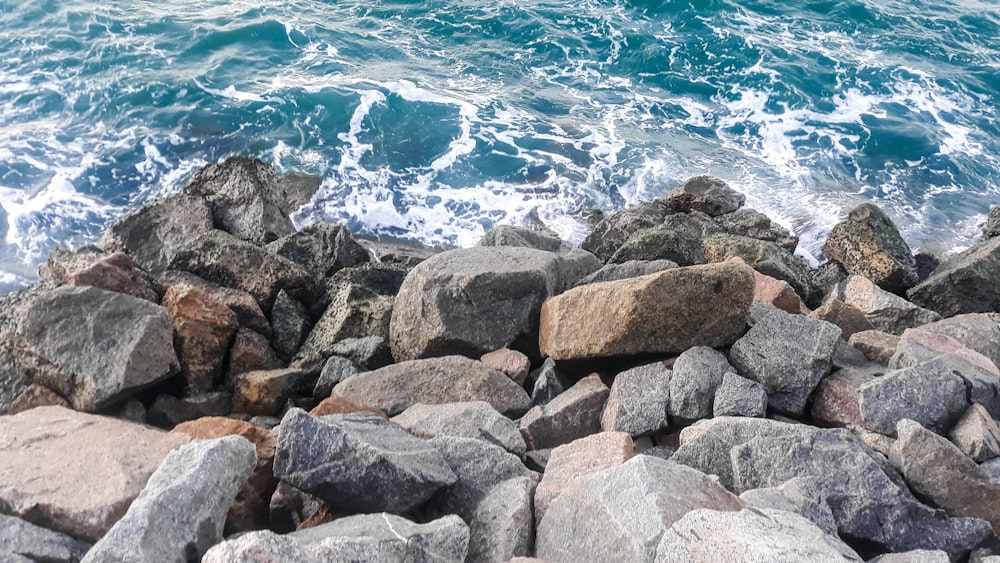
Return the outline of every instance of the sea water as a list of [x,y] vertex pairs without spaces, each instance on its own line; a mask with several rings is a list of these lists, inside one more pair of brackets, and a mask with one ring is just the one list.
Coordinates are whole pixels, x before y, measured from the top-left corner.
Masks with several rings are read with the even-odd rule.
[[747,195],[748,203],[800,234],[802,254],[816,258],[828,230],[852,207],[868,200],[887,210],[915,250],[946,254],[972,245],[988,207],[1000,201],[1000,4],[995,0],[807,0],[792,3],[772,0],[504,0],[484,1],[266,0],[0,0],[0,292],[28,283],[51,248],[93,243],[110,222],[152,199],[180,190],[197,168],[233,154],[261,157],[280,172],[319,174],[324,181],[313,199],[293,216],[299,227],[321,219],[343,223],[356,232],[443,245],[470,246],[491,226],[540,219],[566,239],[578,243],[588,232],[581,211],[593,207],[608,212],[663,195],[690,176],[712,173]]

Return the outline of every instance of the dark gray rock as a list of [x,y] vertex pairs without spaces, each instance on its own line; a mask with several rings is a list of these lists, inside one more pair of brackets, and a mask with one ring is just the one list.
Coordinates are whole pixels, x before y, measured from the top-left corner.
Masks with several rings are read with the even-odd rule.
[[916,265],[912,252],[889,217],[880,209],[873,204],[865,203],[853,209],[846,218],[834,227],[823,246],[823,253],[827,258],[841,263],[849,274],[863,276],[887,291],[900,294],[917,283]]
[[618,264],[607,264],[600,269],[580,280],[576,286],[609,281],[614,281],[656,273],[664,270],[678,267],[678,263],[668,260],[633,260]]
[[24,340],[33,358],[37,359],[34,380],[56,391],[69,400],[75,409],[92,412],[110,405],[141,389],[163,380],[178,372],[179,362],[173,348],[173,329],[167,312],[161,307],[143,299],[90,287],[63,286],[41,295],[31,302],[18,329],[18,336]]
[[913,303],[937,312],[946,317],[950,317],[960,314],[990,312],[1000,311],[1000,237],[994,237],[961,253],[945,262],[934,271],[930,277],[908,291],[907,295]]
[[668,426],[669,422],[667,415],[670,399],[672,372],[661,362],[655,362],[626,370],[616,375],[601,418],[601,425],[604,431],[626,432],[634,436],[655,432]]
[[[329,505],[319,498],[294,487],[283,481],[279,481],[269,500],[268,513],[268,528],[280,533],[287,533],[295,531],[304,522],[316,517],[320,511],[328,509]],[[275,428],[281,421],[276,420]]]
[[415,404],[390,420],[417,436],[427,438],[442,436],[473,438],[498,446],[521,458],[525,455],[526,445],[515,423],[502,415],[486,402],[480,401],[472,401],[435,405]]
[[982,226],[983,239],[988,239],[1000,236],[1000,206],[995,206],[990,209],[986,220]]
[[760,273],[789,283],[799,296],[806,298],[811,292],[811,283],[808,265],[803,261],[775,243],[732,234],[718,234],[705,237],[703,244],[703,252],[706,260],[710,262],[722,262],[737,256]]
[[321,221],[308,226],[301,231],[290,234],[272,242],[267,245],[268,250],[299,265],[319,278],[329,277],[341,269],[369,262],[370,258],[368,251],[356,241],[345,227]]
[[169,429],[184,422],[210,416],[225,416],[230,413],[232,401],[232,393],[226,392],[213,392],[179,398],[166,394],[158,395],[147,411],[143,410],[143,421],[158,427]]
[[723,354],[711,348],[703,346],[697,346],[689,349],[681,354],[674,363],[673,372],[670,382],[669,414],[680,419],[692,420],[712,417],[714,400],[717,388],[722,384],[724,375],[734,370]]
[[167,455],[123,517],[102,537],[86,555],[84,562],[120,561],[155,562],[183,562],[200,559],[210,547],[221,541],[226,515],[237,494],[247,481],[256,464],[256,449],[250,441],[240,436],[228,436],[223,438],[195,441],[182,446]]
[[547,357],[542,366],[530,374],[528,380],[531,384],[532,391],[531,396],[531,406],[543,406],[574,384],[570,378],[559,371],[553,359]]
[[282,358],[289,359],[293,357],[310,332],[312,325],[306,307],[282,290],[278,294],[273,305],[271,313],[271,325],[273,330],[271,343],[272,347]]
[[323,178],[317,175],[301,173],[292,173],[277,178],[281,188],[285,194],[289,210],[294,211],[309,203],[322,184]]
[[425,502],[439,489],[455,482],[456,478],[438,450],[377,415],[366,412],[313,418],[300,409],[293,408],[282,418],[274,464],[275,476],[344,510],[357,512],[372,511],[405,512]]
[[478,246],[501,246],[522,247],[555,252],[559,252],[563,244],[557,234],[546,229],[540,230],[509,225],[501,225],[493,228],[480,239]]
[[592,253],[603,262],[608,262],[625,241],[638,231],[661,224],[666,217],[674,212],[666,201],[659,199],[641,203],[637,206],[621,210],[601,219],[579,247]]
[[368,371],[391,365],[394,361],[391,354],[391,350],[386,339],[380,336],[370,336],[358,338],[347,338],[336,343],[330,349],[332,354],[348,359],[362,370]]
[[120,251],[132,256],[140,267],[150,272],[160,272],[166,270],[177,254],[200,236],[213,228],[212,211],[208,204],[200,197],[184,194],[176,194],[147,204],[109,227],[100,242],[100,246],[111,251]]
[[313,397],[320,399],[329,397],[336,385],[356,375],[360,372],[351,361],[345,358],[337,356],[332,356],[326,361],[314,388],[313,393]]
[[0,515],[0,560],[11,563],[52,562],[76,563],[81,559],[91,546],[66,535],[38,526],[12,516]]
[[774,222],[767,216],[753,209],[746,208],[730,213],[718,216],[713,219],[728,233],[744,236],[774,243],[788,251],[794,253],[799,241],[798,237],[782,226]]
[[840,339],[840,328],[827,322],[790,314],[775,309],[754,324],[748,333],[734,343],[730,351],[730,361],[740,374],[762,384],[769,397],[769,405],[777,411],[795,416],[802,414],[809,396],[822,378],[829,372],[835,348]]
[[715,391],[714,400],[712,410],[714,416],[729,416],[762,417],[766,414],[766,409],[768,402],[768,396],[762,384],[742,377],[732,372],[724,373],[722,382]]
[[862,311],[867,319],[876,329],[899,336],[906,329],[941,320],[941,316],[933,311],[919,307],[900,297],[882,289],[866,278],[852,275],[832,288],[828,297],[837,299]]
[[995,318],[987,314],[963,314],[919,326],[920,330],[951,337],[960,343],[990,359],[994,364],[1000,367],[1000,325]]
[[596,373],[581,380],[564,392],[543,406],[537,406],[528,411],[518,422],[519,428],[527,446],[531,450],[555,447],[601,431],[601,416],[610,391]]
[[667,201],[675,210],[685,212],[697,211],[713,217],[734,212],[740,208],[746,200],[744,195],[730,188],[726,182],[718,178],[702,175],[691,178],[668,194]]
[[814,482],[804,478],[794,478],[777,487],[771,487],[748,490],[740,494],[740,498],[749,508],[781,510],[795,513],[809,520],[824,532],[832,536],[837,536],[837,523],[829,506],[816,489]]
[[722,233],[722,229],[705,214],[697,212],[687,214],[683,213],[666,216],[662,222],[652,227],[635,232],[627,239],[609,259],[609,263],[624,263],[636,260],[650,261],[661,260],[670,260],[682,266],[706,263],[702,242],[707,236]]

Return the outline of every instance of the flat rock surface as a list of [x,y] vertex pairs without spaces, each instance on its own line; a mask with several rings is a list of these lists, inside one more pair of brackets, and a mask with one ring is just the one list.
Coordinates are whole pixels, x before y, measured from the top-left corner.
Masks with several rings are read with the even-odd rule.
[[415,404],[391,420],[416,436],[427,438],[438,436],[449,436],[473,438],[498,446],[520,457],[524,456],[526,449],[525,443],[514,421],[502,415],[486,402],[481,401],[459,402],[436,405]]
[[528,448],[532,450],[538,449],[551,448],[594,433],[601,432],[601,418],[610,390],[595,373],[581,380],[546,404],[531,408],[518,422],[518,426]]
[[945,262],[934,271],[930,277],[911,289],[907,294],[911,301],[921,306],[935,311],[948,318],[959,314],[991,312],[1000,311],[1000,237],[994,237],[961,253]]
[[672,372],[660,361],[629,369],[616,375],[601,418],[602,429],[611,432],[616,431],[639,435],[655,431],[668,426],[667,413],[670,401],[670,385]]
[[847,279],[836,284],[830,291],[829,296],[839,300],[862,311],[869,322],[877,329],[892,334],[899,335],[906,329],[941,320],[941,315],[934,311],[923,308],[881,288],[866,278],[856,275],[851,275]]

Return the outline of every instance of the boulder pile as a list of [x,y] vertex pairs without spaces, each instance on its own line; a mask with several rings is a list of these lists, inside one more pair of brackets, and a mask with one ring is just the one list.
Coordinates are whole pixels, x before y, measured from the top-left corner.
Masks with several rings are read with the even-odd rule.
[[441,250],[364,240],[323,221],[297,231],[288,214],[307,197],[262,161],[233,157],[200,170],[180,193],[149,204],[111,226],[96,246],[52,252],[36,285],[0,299],[0,561],[413,562],[635,561],[693,563],[777,561],[1000,561],[1000,241],[991,222],[982,242],[925,273],[888,215],[870,203],[859,206],[834,228],[822,249],[828,262],[815,269],[795,255],[797,237],[744,203],[746,198],[717,178],[698,176],[659,199],[605,216],[577,249],[542,227],[499,226],[473,248]]

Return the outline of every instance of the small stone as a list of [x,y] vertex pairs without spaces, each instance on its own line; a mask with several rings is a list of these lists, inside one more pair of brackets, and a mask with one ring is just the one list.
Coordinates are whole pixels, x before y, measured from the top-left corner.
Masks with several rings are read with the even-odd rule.
[[965,454],[977,463],[981,463],[1000,456],[1000,428],[985,407],[977,403],[973,403],[958,422],[949,434],[951,441]]
[[485,365],[503,372],[519,385],[523,385],[530,371],[531,363],[528,357],[522,353],[517,351],[504,348],[483,355],[479,360]]
[[519,421],[519,428],[527,446],[530,450],[554,447],[591,434],[601,432],[601,417],[609,392],[608,387],[602,382],[597,374],[592,374],[579,382],[544,406],[533,407]]
[[233,378],[232,382],[233,386],[232,412],[256,415],[273,415],[284,405],[299,386],[306,374],[295,369],[280,369],[282,370],[253,371],[240,374]]
[[356,375],[360,372],[351,361],[345,358],[337,356],[331,356],[324,365],[313,391],[313,396],[318,399],[328,398],[336,385]]
[[901,337],[877,330],[868,330],[852,334],[848,341],[850,345],[861,351],[871,361],[876,362],[882,365],[886,365],[894,354],[899,343]]
[[847,369],[838,371],[823,379],[817,387],[813,395],[813,402],[811,412],[813,419],[825,426],[848,427],[855,425],[862,425],[864,421],[860,407],[860,402],[858,389],[863,385],[874,380],[874,376],[854,370]]
[[523,458],[526,451],[526,445],[515,423],[499,413],[487,403],[482,401],[474,401],[433,405],[415,404],[390,420],[418,437],[431,438],[438,436],[449,436],[473,438],[501,447],[513,454]]
[[854,333],[874,330],[874,326],[870,323],[861,310],[855,307],[848,305],[837,299],[829,299],[818,308],[806,315],[810,318],[827,321],[841,328],[841,338],[847,342]]
[[713,416],[730,416],[761,417],[765,416],[768,399],[764,386],[759,383],[740,376],[732,372],[728,372],[723,375],[723,381],[715,391],[713,407]]
[[672,416],[683,419],[692,420],[711,417],[716,390],[722,383],[724,374],[733,370],[723,354],[711,348],[700,346],[695,346],[682,353],[675,362],[670,380],[669,412]]
[[669,423],[667,413],[670,402],[670,393],[671,371],[664,366],[662,362],[655,362],[626,370],[615,376],[601,419],[601,426],[605,432],[625,432],[635,436],[653,432],[667,427]]

